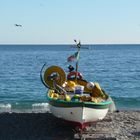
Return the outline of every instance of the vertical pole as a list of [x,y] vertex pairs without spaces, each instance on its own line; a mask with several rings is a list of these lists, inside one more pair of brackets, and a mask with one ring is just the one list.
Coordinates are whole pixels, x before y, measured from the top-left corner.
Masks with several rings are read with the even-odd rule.
[[[78,64],[79,58],[76,62],[76,72],[78,72]],[[78,55],[81,55],[80,54],[80,48],[78,48]],[[80,56],[78,56],[78,57],[79,57]]]
[[81,47],[80,41],[77,45],[76,43],[78,50],[78,58],[76,62],[76,80],[77,82],[78,70],[78,65],[80,54],[80,45]]

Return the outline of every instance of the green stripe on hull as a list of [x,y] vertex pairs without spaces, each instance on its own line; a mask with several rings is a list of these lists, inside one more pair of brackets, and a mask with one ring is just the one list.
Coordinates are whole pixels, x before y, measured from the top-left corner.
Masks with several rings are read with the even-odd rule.
[[99,103],[89,102],[85,102],[71,101],[67,102],[69,101],[60,100],[58,99],[56,100],[51,98],[47,96],[48,100],[50,105],[57,107],[64,107],[68,108],[73,107],[85,107],[90,108],[101,109],[105,109],[109,107],[109,105],[113,102],[109,101]]

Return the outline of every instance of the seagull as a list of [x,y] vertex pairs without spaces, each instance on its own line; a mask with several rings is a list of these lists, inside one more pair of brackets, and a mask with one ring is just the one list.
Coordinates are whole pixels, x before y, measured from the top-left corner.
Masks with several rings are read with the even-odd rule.
[[16,27],[22,27],[22,25],[20,24],[15,24]]

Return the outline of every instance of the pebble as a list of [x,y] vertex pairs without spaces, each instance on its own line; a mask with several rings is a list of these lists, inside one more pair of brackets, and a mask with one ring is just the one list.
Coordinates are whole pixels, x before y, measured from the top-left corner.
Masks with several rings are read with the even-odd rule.
[[[70,125],[63,121],[59,119],[54,117],[51,113],[13,113],[9,112],[11,113],[1,113],[0,116],[0,139],[5,140],[10,139],[17,140],[21,139],[22,140],[26,139],[27,140],[33,140],[31,139],[38,140],[58,140],[56,139],[63,140],[73,140],[76,133],[76,132],[73,127],[70,126]],[[92,139],[96,138],[99,140],[107,139],[107,140],[111,139],[118,140],[140,140],[140,111],[120,111],[112,113],[109,112],[105,118],[105,119],[96,123],[96,127],[95,128],[95,124],[87,128],[87,131],[89,131],[95,135],[89,135],[91,140]],[[95,130],[99,130],[96,133]],[[88,140],[88,136],[87,139]]]

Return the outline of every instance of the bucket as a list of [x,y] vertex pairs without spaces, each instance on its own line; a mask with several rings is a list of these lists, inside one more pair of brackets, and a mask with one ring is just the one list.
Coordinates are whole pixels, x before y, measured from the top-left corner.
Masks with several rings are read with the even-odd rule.
[[74,93],[77,94],[83,94],[84,88],[84,86],[81,86],[79,85],[75,87]]

